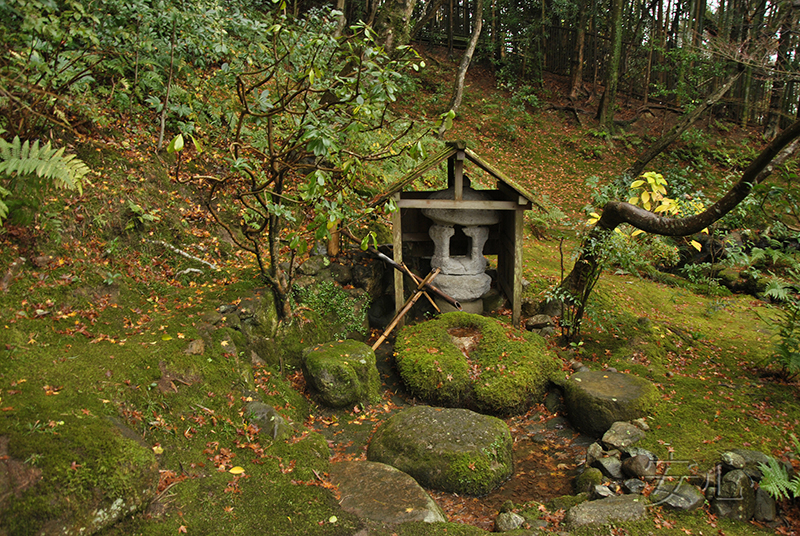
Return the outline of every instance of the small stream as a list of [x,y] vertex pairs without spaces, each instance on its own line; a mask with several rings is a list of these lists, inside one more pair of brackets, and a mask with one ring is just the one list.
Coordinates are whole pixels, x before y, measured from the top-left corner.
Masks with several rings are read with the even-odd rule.
[[[460,522],[491,530],[499,510],[507,500],[519,505],[533,501],[544,503],[556,497],[573,494],[572,481],[578,467],[585,460],[586,448],[594,439],[574,432],[565,417],[547,410],[543,403],[534,407],[527,414],[505,419],[510,428],[513,440],[514,472],[511,478],[488,495],[481,497],[463,497],[456,494],[428,490],[452,522]],[[383,404],[373,406],[362,412],[344,412],[319,408],[313,428],[327,438],[334,454],[332,461],[366,459],[366,449],[373,432],[388,417],[408,407],[422,403],[406,393],[393,363],[393,346],[387,340],[376,352],[377,364],[384,390]],[[548,406],[556,407],[559,401],[551,400]]]

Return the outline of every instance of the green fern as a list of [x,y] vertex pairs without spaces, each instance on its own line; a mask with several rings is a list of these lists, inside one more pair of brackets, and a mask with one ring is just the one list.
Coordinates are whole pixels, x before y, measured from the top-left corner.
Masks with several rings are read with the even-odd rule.
[[[774,458],[769,457],[767,464],[759,463],[759,467],[763,475],[760,486],[772,496],[775,500],[789,500],[800,497],[800,474],[790,480],[787,470]],[[791,434],[797,453],[800,454],[800,443],[795,435]]]
[[[10,143],[0,138],[0,225],[11,213],[27,211],[35,215],[38,210],[45,192],[52,187],[75,191],[82,194],[85,178],[91,169],[73,154],[64,155],[64,148],[54,149],[49,142],[43,145],[38,142],[22,141],[17,135]],[[24,216],[20,215],[20,220],[25,220]]]

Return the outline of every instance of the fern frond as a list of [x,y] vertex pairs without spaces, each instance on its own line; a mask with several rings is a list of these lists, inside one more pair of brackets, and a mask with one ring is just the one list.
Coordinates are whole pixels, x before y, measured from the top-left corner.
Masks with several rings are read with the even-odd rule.
[[64,155],[64,148],[54,149],[49,142],[41,146],[37,140],[31,144],[28,140],[22,142],[17,135],[10,143],[4,140],[0,140],[0,174],[24,176],[34,174],[38,177],[52,182],[55,187],[63,189],[75,190],[82,194],[83,180],[90,170],[87,165],[74,155]]
[[796,477],[793,481],[790,482],[788,474],[785,469],[774,458],[770,458],[767,464],[759,463],[759,467],[764,476],[760,483],[761,487],[777,500],[787,500],[797,496],[798,487],[800,487],[800,477]]

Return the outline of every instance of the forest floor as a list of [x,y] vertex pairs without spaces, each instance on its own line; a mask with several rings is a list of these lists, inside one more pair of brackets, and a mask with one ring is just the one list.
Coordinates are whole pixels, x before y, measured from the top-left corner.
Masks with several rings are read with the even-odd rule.
[[[358,523],[340,511],[329,491],[317,481],[294,445],[274,445],[261,454],[243,439],[252,435],[242,414],[250,363],[226,352],[223,340],[200,359],[183,353],[204,315],[252,293],[261,286],[251,258],[226,242],[200,206],[197,192],[172,180],[169,159],[154,152],[155,124],[121,117],[106,129],[89,131],[69,144],[94,171],[85,195],[51,200],[57,216],[44,219],[36,229],[6,227],[0,237],[0,433],[18,437],[16,456],[54,476],[45,481],[64,496],[82,485],[80,469],[107,472],[101,453],[64,451],[66,443],[86,441],[94,422],[106,417],[122,418],[158,452],[163,510],[130,515],[104,534],[249,533],[256,529],[274,534],[352,534]],[[749,296],[715,292],[668,274],[653,280],[625,273],[607,273],[602,276],[589,310],[580,347],[551,341],[552,348],[566,360],[579,359],[593,368],[612,367],[648,378],[662,391],[662,401],[648,421],[652,430],[641,444],[662,458],[688,460],[707,470],[727,448],[753,448],[791,461],[800,470],[788,436],[800,424],[799,384],[779,381],[765,365],[773,338],[768,321],[776,313],[767,303]],[[550,214],[531,214],[526,224],[524,273],[530,297],[542,299],[569,267],[593,192],[584,179],[596,175],[602,183],[612,181],[675,115],[644,112],[640,102],[621,103],[620,120],[631,121],[625,131],[610,139],[598,133],[592,115],[597,100],[589,93],[574,106],[589,113],[565,111],[565,80],[551,76],[534,88],[538,105],[517,104],[486,66],[472,67],[461,112],[447,139],[464,139],[476,152],[547,202]],[[332,412],[318,408],[308,399],[297,371],[255,370],[258,393],[297,426],[322,433],[331,443],[333,460],[361,458],[372,428],[409,401],[392,382],[390,345],[381,353],[387,385],[383,403],[360,411]],[[571,471],[577,466],[575,453],[564,450],[554,416],[537,404],[528,414],[507,420],[517,439],[518,478],[508,495],[521,510],[537,510],[556,532],[564,511],[546,502],[569,491]],[[720,520],[705,510],[685,514],[654,508],[648,520],[608,528],[611,534],[796,534],[798,519],[796,505],[784,501],[782,521],[774,526]],[[430,120],[446,103],[453,64],[437,51],[416,81],[418,92],[399,104],[402,110]],[[448,534],[474,534],[467,527],[490,529],[498,508],[496,501],[434,493],[449,515]],[[734,126],[707,120],[699,132],[716,147],[758,146],[757,135]],[[677,165],[694,174],[698,163],[680,159],[693,143],[684,139],[654,163],[654,169]],[[179,274],[194,263],[164,247],[163,243],[178,243],[196,257],[220,267],[197,276]],[[713,195],[717,178],[738,172],[709,160],[697,175],[709,174],[703,186]],[[441,534],[429,527],[376,528],[371,534]],[[545,443],[533,443],[527,429],[544,426]],[[233,464],[247,468],[244,478],[227,473]],[[594,528],[573,533],[596,535]],[[292,440],[302,446],[306,434]]]

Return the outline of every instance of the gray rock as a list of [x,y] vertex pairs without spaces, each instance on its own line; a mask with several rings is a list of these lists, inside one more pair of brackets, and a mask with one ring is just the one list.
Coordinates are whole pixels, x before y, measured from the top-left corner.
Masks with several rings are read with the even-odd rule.
[[383,286],[382,281],[384,270],[382,264],[377,261],[364,264],[356,263],[351,267],[352,279],[353,285],[364,289],[374,298],[379,297],[383,292]]
[[554,325],[553,322],[552,317],[542,314],[538,314],[531,317],[526,320],[526,328],[530,330],[537,329],[541,329],[547,327],[551,327]]
[[732,452],[742,457],[745,461],[745,465],[743,469],[750,478],[758,482],[764,477],[759,467],[759,463],[768,464],[770,457],[767,455],[759,451],[746,449],[732,449]]
[[715,515],[741,521],[749,520],[755,514],[755,494],[753,482],[744,470],[734,470],[724,475],[717,488],[717,493],[712,502],[711,510]]
[[498,515],[495,521],[495,532],[506,532],[518,529],[522,526],[526,519],[520,515],[513,512],[503,512]]
[[544,402],[545,408],[552,413],[557,413],[563,410],[563,393],[559,390],[552,390],[547,393]]
[[754,519],[757,521],[768,522],[775,521],[777,514],[777,508],[775,499],[767,492],[762,488],[758,488],[755,492],[755,502]]
[[274,337],[277,332],[280,321],[278,315],[273,293],[269,291],[265,291],[254,297],[243,298],[239,305],[238,314],[244,328],[250,336],[257,335],[263,337]]
[[645,437],[645,432],[640,428],[630,423],[618,421],[613,423],[610,429],[606,431],[602,438],[603,443],[609,448],[625,450]]
[[636,478],[642,478],[653,477],[656,473],[656,464],[646,455],[641,454],[625,459],[622,463],[622,471],[628,476]]
[[[422,213],[439,225],[482,226],[494,225],[500,221],[500,212],[495,210],[474,210],[452,209],[435,208],[433,209],[423,209]],[[486,201],[491,199],[487,193],[473,189],[466,183],[462,190],[462,199],[470,201]],[[455,187],[429,194],[429,199],[455,199]]]
[[581,474],[576,477],[574,484],[575,493],[589,492],[602,483],[603,479],[603,475],[600,470],[594,467],[587,467]]
[[591,495],[592,499],[600,499],[616,495],[608,486],[602,485],[595,485],[591,491]]
[[184,351],[185,354],[190,355],[202,355],[205,351],[205,342],[201,339],[195,339],[189,342],[187,347]]
[[586,525],[597,524],[601,525],[610,523],[641,520],[647,518],[646,499],[640,495],[623,495],[608,497],[601,500],[585,502],[570,508],[565,517],[565,522],[568,527],[578,527]]
[[604,457],[605,453],[600,444],[598,443],[593,443],[587,448],[586,459],[586,465],[590,467],[594,466],[596,460]]
[[736,469],[745,469],[746,461],[744,457],[734,452],[726,451],[721,454],[720,458],[724,467],[729,470]]
[[342,498],[341,505],[342,509],[363,518],[390,524],[418,521],[430,523],[439,522],[446,522],[446,518],[438,505],[422,487],[410,476],[386,464],[364,461],[347,461],[332,464],[330,471],[331,480],[338,488]]
[[650,430],[649,426],[646,422],[645,418],[638,418],[640,419],[635,419],[630,422],[644,431],[646,432]]
[[683,481],[673,482],[661,481],[651,494],[650,499],[654,505],[664,505],[676,510],[692,511],[700,507],[704,504],[705,498],[704,494],[695,486]]
[[622,471],[622,463],[617,457],[605,457],[595,460],[593,466],[599,469],[603,474],[612,479],[616,480],[620,480],[624,478],[624,475]]
[[344,340],[315,346],[304,350],[302,359],[303,371],[307,384],[317,392],[323,404],[335,408],[347,407],[361,403],[370,404],[379,398],[380,381],[374,351],[364,343],[351,340]]
[[624,450],[630,457],[634,457],[640,455],[644,455],[648,457],[654,463],[658,461],[658,457],[653,453],[649,450],[638,447],[632,447]]
[[635,478],[631,478],[626,480],[622,483],[624,488],[627,493],[636,494],[641,494],[647,485],[641,480]]
[[602,436],[616,421],[628,421],[643,417],[654,407],[659,398],[658,392],[651,382],[635,376],[616,372],[600,371],[583,371],[572,375],[564,384],[565,403],[570,421],[581,432],[598,437]]
[[425,487],[455,493],[471,495],[486,495],[512,475],[512,440],[508,427],[502,420],[463,409],[417,406],[405,410],[387,419],[374,433],[367,450],[367,460],[386,463],[409,474]]
[[291,435],[292,430],[285,420],[273,407],[258,401],[248,402],[245,408],[246,415],[252,423],[256,425],[259,429],[259,433],[264,435],[271,440],[278,440]]
[[492,311],[496,311],[500,309],[504,306],[506,299],[504,295],[495,289],[490,289],[486,294],[482,296],[483,310],[488,312]]
[[329,259],[325,256],[321,255],[310,256],[309,259],[298,267],[298,273],[302,275],[313,276],[317,274],[322,270],[327,267],[330,263]]

